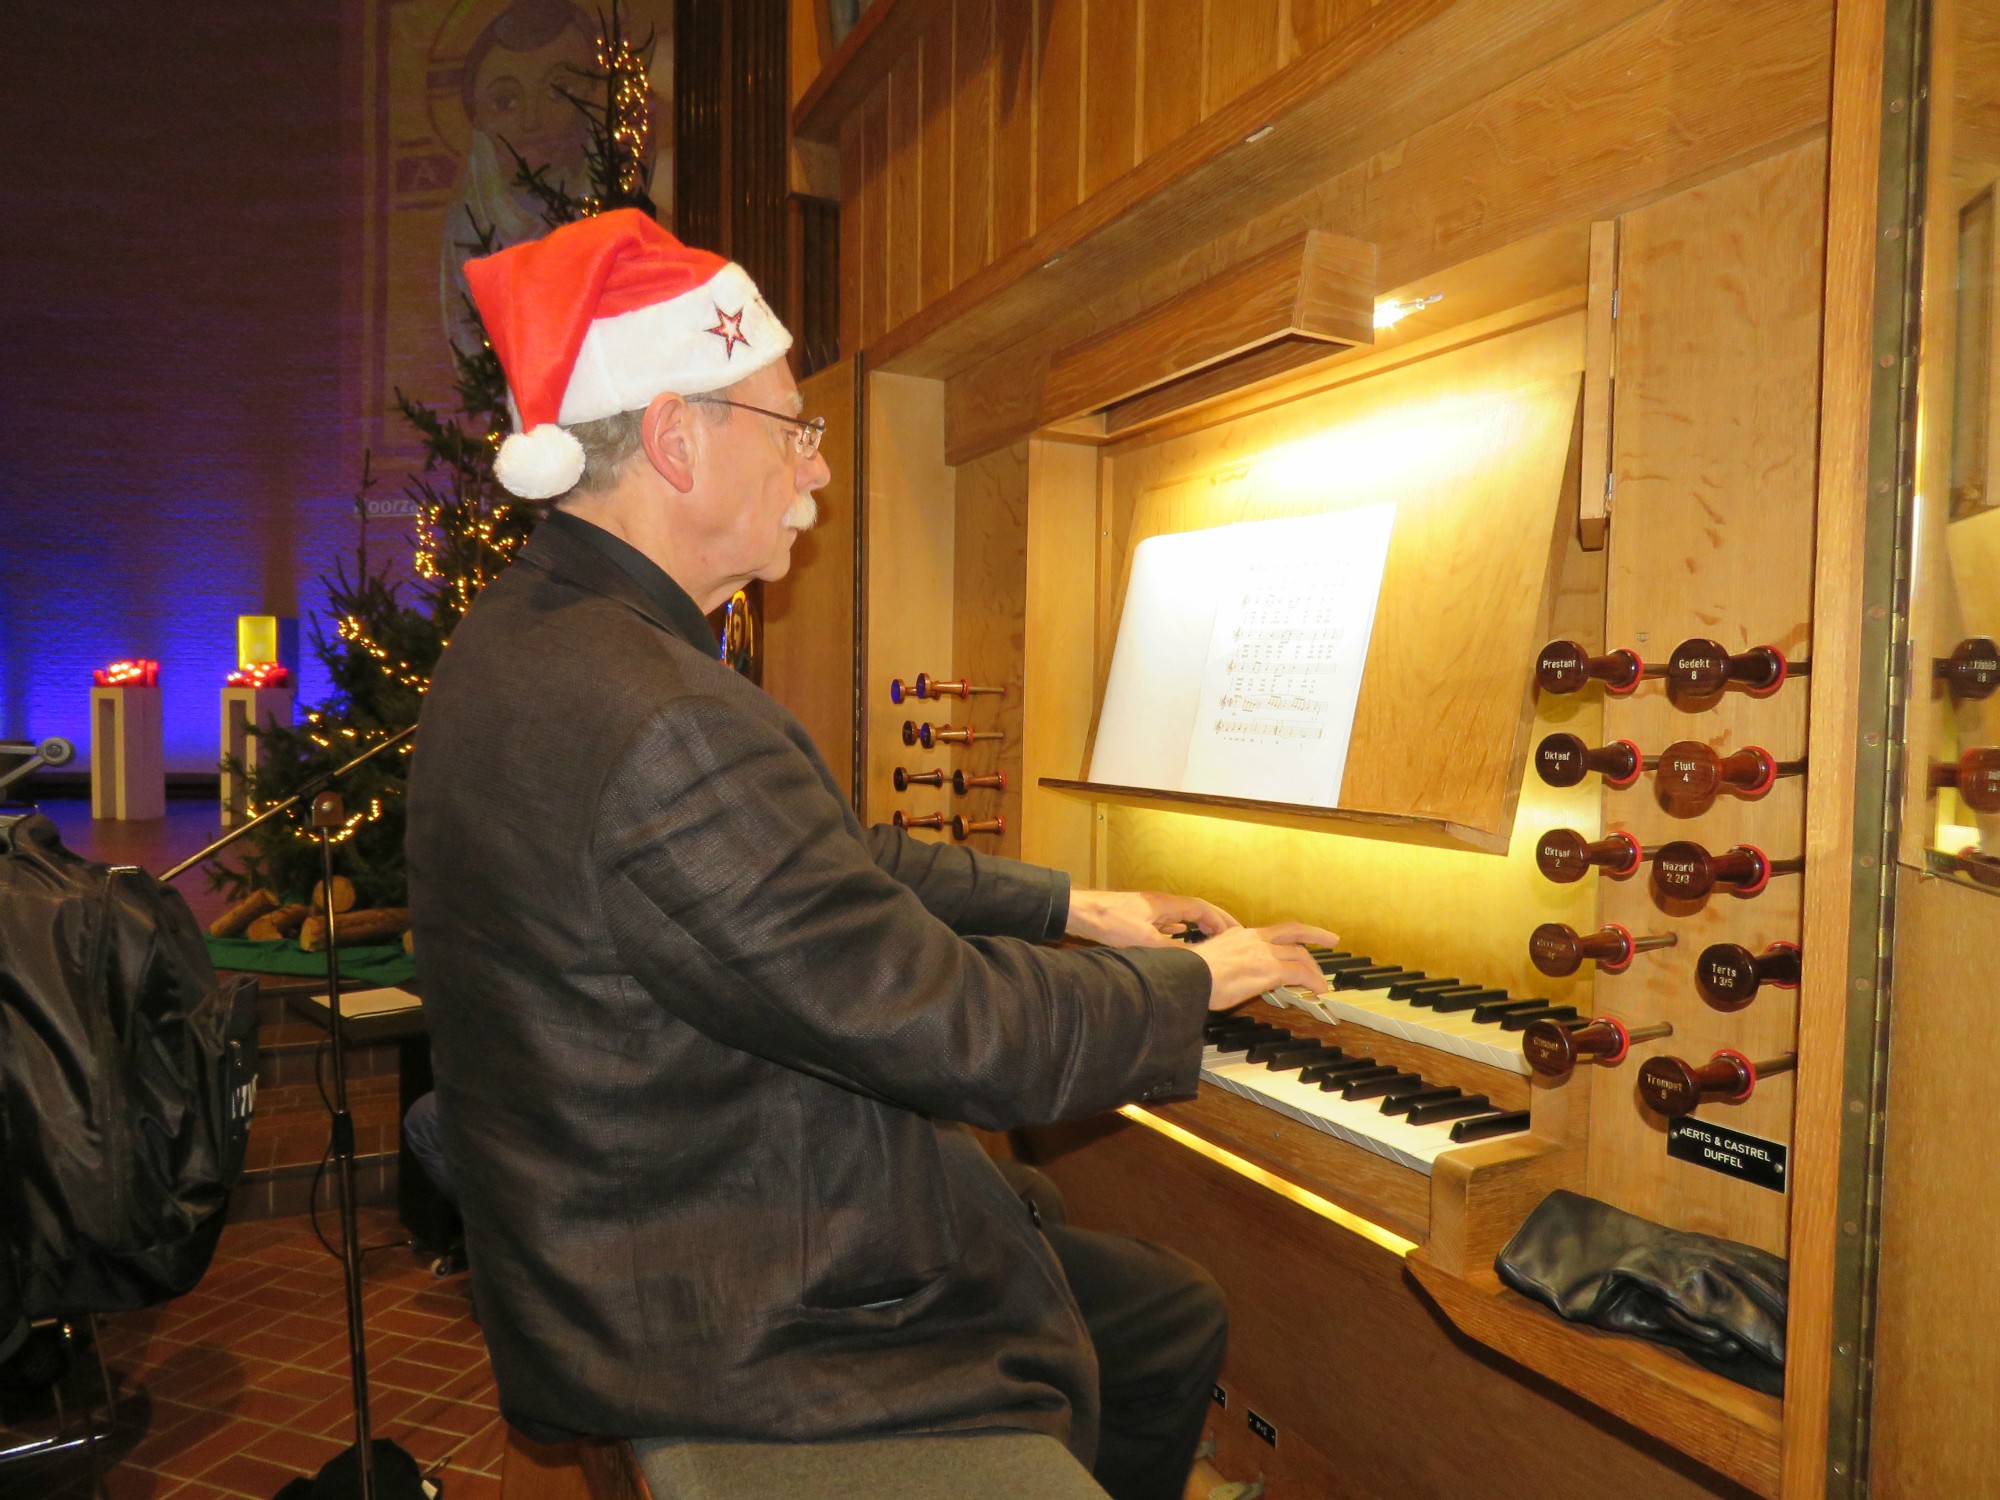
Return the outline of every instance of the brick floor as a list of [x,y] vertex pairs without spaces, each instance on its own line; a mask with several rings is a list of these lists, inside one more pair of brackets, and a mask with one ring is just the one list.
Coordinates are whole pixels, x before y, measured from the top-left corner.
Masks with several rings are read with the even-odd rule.
[[[213,1265],[195,1292],[159,1308],[101,1319],[104,1353],[116,1386],[122,1422],[99,1458],[112,1457],[103,1492],[113,1500],[267,1500],[293,1476],[311,1473],[354,1439],[341,1272],[303,1218],[228,1225]],[[447,1500],[497,1500],[503,1435],[483,1339],[470,1314],[466,1277],[435,1278],[414,1251],[398,1247],[365,1254],[365,1300],[374,1434],[401,1442],[425,1472],[442,1478]],[[89,1496],[89,1487],[53,1474],[0,1471],[0,1497]],[[370,1209],[361,1216],[363,1245],[404,1237],[391,1212]],[[20,1439],[22,1432],[0,1430],[0,1449]],[[336,1232],[331,1214],[321,1215],[330,1238]]]

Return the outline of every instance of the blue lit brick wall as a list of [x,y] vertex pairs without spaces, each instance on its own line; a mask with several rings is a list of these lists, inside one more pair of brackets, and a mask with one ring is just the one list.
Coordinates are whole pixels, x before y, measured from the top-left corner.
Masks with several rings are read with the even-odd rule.
[[[324,605],[318,577],[354,539],[349,505],[360,445],[343,403],[343,291],[356,215],[343,169],[344,101],[358,93],[343,80],[340,6],[313,0],[171,6],[116,0],[91,7],[21,7],[9,20],[10,85],[0,93],[0,737],[63,734],[87,749],[90,669],[122,656],[161,660],[169,771],[214,769],[220,684],[234,662],[235,617],[243,613],[312,614]],[[306,701],[325,694],[325,676],[309,664],[302,687]]]

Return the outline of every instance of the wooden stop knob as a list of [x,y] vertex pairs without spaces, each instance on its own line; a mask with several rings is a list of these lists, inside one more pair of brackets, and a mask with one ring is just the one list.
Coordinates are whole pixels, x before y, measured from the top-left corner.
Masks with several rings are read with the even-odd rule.
[[1657,934],[1635,939],[1628,929],[1618,924],[1608,924],[1591,934],[1580,934],[1566,924],[1544,923],[1532,931],[1529,947],[1531,960],[1539,971],[1552,977],[1564,977],[1576,973],[1585,961],[1595,962],[1605,973],[1618,973],[1627,968],[1637,953],[1676,945],[1675,934]]
[[1544,738],[1537,747],[1535,758],[1537,773],[1546,784],[1559,787],[1577,786],[1591,773],[1601,774],[1609,786],[1621,788],[1633,784],[1640,774],[1643,758],[1637,746],[1627,739],[1592,749],[1581,737],[1566,733],[1554,733]]
[[1722,942],[1705,948],[1697,960],[1695,984],[1706,1001],[1721,1008],[1737,1008],[1751,1001],[1764,983],[1786,988],[1797,987],[1800,970],[1800,949],[1789,942],[1777,942],[1754,956],[1747,947]]
[[1704,638],[1693,638],[1679,644],[1665,665],[1670,692],[1680,696],[1706,698],[1720,694],[1731,682],[1740,684],[1759,697],[1776,691],[1794,669],[1780,650],[1768,645],[1754,647],[1742,653],[1731,654],[1719,642]]
[[969,820],[961,815],[953,817],[951,825],[955,840],[963,841],[977,834],[1003,835],[1006,827],[1005,818],[1001,816],[980,820]]
[[1668,746],[1660,756],[1656,770],[1655,783],[1660,802],[1669,812],[1687,814],[1700,811],[1726,787],[1746,796],[1757,796],[1768,790],[1779,774],[1778,764],[1768,750],[1752,745],[1724,756],[1711,747],[1696,741],[1681,741]]
[[1577,642],[1557,639],[1544,647],[1537,661],[1536,682],[1541,689],[1552,694],[1569,694],[1579,691],[1592,681],[1599,681],[1613,694],[1630,693],[1644,674],[1643,662],[1634,652],[1620,647],[1603,656],[1592,656]]
[[962,770],[955,770],[951,777],[954,793],[959,796],[964,796],[972,789],[992,789],[1004,792],[1008,783],[1004,771],[985,775],[969,775]]
[[1547,831],[1536,844],[1537,866],[1546,878],[1559,883],[1574,883],[1595,867],[1615,876],[1628,876],[1637,871],[1645,856],[1642,847],[1634,837],[1620,830],[1596,842],[1588,841],[1577,831],[1565,828]]
[[945,815],[940,812],[921,816],[907,814],[900,809],[892,814],[892,823],[899,828],[909,830],[921,829],[941,831],[946,825]]
[[1980,813],[2000,812],[2000,747],[1977,747],[1964,751],[1956,763],[1933,766],[1929,780],[1933,790],[1945,787],[1955,788],[1967,806]]
[[1989,637],[1972,637],[1958,643],[1949,657],[1934,660],[1934,676],[1945,683],[1950,696],[1956,701],[1979,701],[1991,696],[2000,685],[2000,644]]
[[925,772],[909,772],[900,766],[893,770],[892,778],[895,789],[899,792],[906,791],[912,786],[921,786],[942,787],[945,774],[941,768]]
[[1797,1064],[1794,1053],[1768,1062],[1754,1064],[1742,1053],[1725,1049],[1714,1054],[1708,1062],[1697,1065],[1683,1058],[1663,1055],[1649,1059],[1640,1069],[1638,1087],[1647,1106],[1657,1113],[1670,1118],[1689,1115],[1706,1102],[1741,1103],[1751,1098],[1760,1077],[1791,1070]]
[[1715,855],[1693,841],[1677,841],[1661,846],[1654,858],[1653,881],[1663,896],[1679,899],[1701,899],[1720,886],[1740,896],[1754,896],[1762,891],[1772,875],[1797,872],[1804,865],[1802,860],[1771,861],[1756,845],[1740,845]]

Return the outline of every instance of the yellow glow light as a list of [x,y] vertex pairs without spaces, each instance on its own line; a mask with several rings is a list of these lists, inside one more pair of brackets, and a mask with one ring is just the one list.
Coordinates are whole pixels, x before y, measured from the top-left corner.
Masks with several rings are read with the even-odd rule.
[[1376,304],[1373,321],[1375,329],[1383,329],[1393,327],[1407,316],[1431,306],[1442,299],[1442,292],[1425,297],[1401,300],[1386,300]]
[[1270,1172],[1136,1105],[1121,1107],[1119,1114],[1159,1133],[1357,1235],[1402,1258],[1418,1247],[1415,1243]]

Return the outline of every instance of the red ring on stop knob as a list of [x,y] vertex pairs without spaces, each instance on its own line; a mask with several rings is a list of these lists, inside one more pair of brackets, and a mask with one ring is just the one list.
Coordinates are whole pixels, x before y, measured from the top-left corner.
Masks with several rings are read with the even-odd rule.
[[1628,696],[1636,691],[1644,675],[1644,665],[1642,659],[1629,648],[1614,648],[1606,653],[1609,657],[1621,657],[1630,663],[1630,678],[1622,685],[1606,681],[1602,684],[1606,693],[1617,696]]
[[1736,846],[1740,850],[1755,857],[1759,870],[1759,875],[1756,881],[1749,885],[1731,888],[1735,895],[1744,898],[1754,897],[1765,889],[1771,877],[1771,861],[1760,847],[1747,843]]
[[1620,973],[1628,969],[1634,960],[1636,953],[1633,937],[1628,928],[1619,923],[1606,923],[1604,930],[1613,931],[1619,935],[1623,946],[1623,956],[1615,960],[1600,959],[1597,964],[1600,971],[1613,974]]
[[1741,1067],[1746,1081],[1741,1091],[1733,1095],[1725,1096],[1725,1102],[1734,1104],[1747,1101],[1753,1095],[1757,1081],[1757,1072],[1755,1064],[1744,1054],[1733,1049],[1718,1049],[1714,1056],[1718,1058],[1727,1057],[1737,1062]]
[[1619,789],[1627,788],[1637,783],[1641,776],[1645,758],[1639,746],[1631,740],[1622,739],[1612,742],[1624,746],[1631,752],[1633,768],[1629,776],[1618,778],[1605,774],[1605,784],[1609,787]]
[[1774,694],[1783,686],[1789,674],[1789,662],[1784,652],[1773,645],[1767,648],[1777,662],[1777,669],[1774,679],[1767,685],[1760,688],[1745,688],[1750,696],[1761,698],[1768,697]]
[[[1767,951],[1774,950],[1786,950],[1796,955],[1800,953],[1800,945],[1787,941],[1776,941],[1768,945]],[[1778,988],[1797,989],[1799,985],[1799,980],[1770,979],[1763,982]]]

